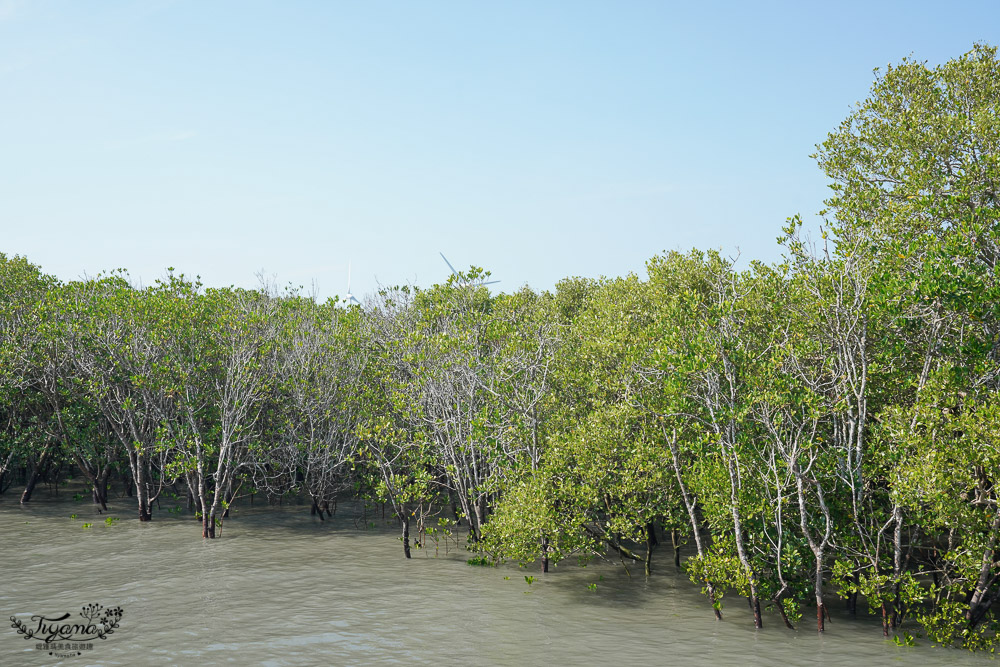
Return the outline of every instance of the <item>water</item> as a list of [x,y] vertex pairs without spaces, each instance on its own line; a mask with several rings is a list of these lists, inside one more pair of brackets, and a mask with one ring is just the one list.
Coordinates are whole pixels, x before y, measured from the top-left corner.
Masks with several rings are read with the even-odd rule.
[[[675,572],[666,549],[660,554],[659,571],[647,580],[638,567],[629,578],[619,566],[595,562],[585,568],[566,562],[547,575],[515,567],[487,568],[467,566],[465,551],[422,549],[405,561],[395,528],[378,518],[374,530],[358,518],[360,507],[342,505],[335,519],[322,523],[302,507],[242,506],[215,541],[201,540],[199,525],[191,518],[154,511],[154,522],[140,525],[128,498],[112,504],[110,513],[98,516],[89,503],[41,495],[27,507],[18,506],[15,493],[0,497],[0,611],[30,624],[31,614],[76,614],[84,603],[121,606],[125,612],[116,632],[79,656],[61,658],[37,649],[9,627],[0,632],[0,665],[259,665],[474,664],[478,665],[597,664],[763,665],[997,664],[987,656],[928,646],[898,647],[882,638],[877,618],[834,616],[825,636],[810,630],[813,620],[805,617],[800,632],[785,630],[776,615],[765,615],[765,630],[755,631],[745,602],[728,598],[724,622],[716,622],[704,598],[684,575]],[[108,515],[121,518],[111,527],[103,522]],[[530,586],[524,575],[537,577]]]

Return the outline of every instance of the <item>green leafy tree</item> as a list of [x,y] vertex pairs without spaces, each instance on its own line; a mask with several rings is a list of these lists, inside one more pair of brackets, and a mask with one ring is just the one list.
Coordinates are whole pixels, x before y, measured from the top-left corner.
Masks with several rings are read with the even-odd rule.
[[[885,496],[892,507],[892,549],[890,575],[872,570],[869,580],[890,579],[895,625],[905,604],[906,572],[921,534],[938,584],[936,612],[926,618],[933,636],[981,647],[989,643],[996,616],[992,609],[999,587],[996,541],[990,537],[988,506],[996,476],[987,459],[956,466],[951,450],[971,445],[941,423],[942,404],[956,406],[965,415],[980,414],[986,423],[998,386],[997,262],[1000,257],[997,186],[1000,170],[1000,122],[997,111],[1000,94],[1000,65],[994,48],[978,44],[966,55],[935,67],[909,59],[878,74],[870,95],[818,149],[819,163],[833,180],[834,195],[828,202],[837,243],[874,259],[873,295],[886,324],[872,375],[885,382],[884,427],[876,430],[880,469],[872,473],[884,479]],[[948,505],[951,516],[942,516],[943,506],[920,498],[940,498],[957,491],[960,503]],[[975,470],[975,482],[959,492],[956,477]],[[942,538],[943,525],[956,526]]]

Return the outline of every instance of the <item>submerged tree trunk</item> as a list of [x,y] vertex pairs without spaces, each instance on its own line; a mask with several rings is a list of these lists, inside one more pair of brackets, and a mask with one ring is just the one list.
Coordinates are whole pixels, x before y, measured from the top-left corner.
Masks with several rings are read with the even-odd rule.
[[980,571],[973,594],[969,602],[969,607],[966,613],[966,617],[970,629],[976,627],[982,620],[1000,595],[1000,590],[991,595],[987,595],[990,589],[1000,576],[993,565],[997,539],[1000,534],[1000,511],[997,511],[994,517],[991,534],[987,547],[984,551]]
[[203,514],[203,538],[212,539],[216,538],[215,531],[215,515],[211,513]]
[[893,511],[895,522],[893,544],[894,552],[893,581],[893,607],[891,617],[891,625],[894,630],[900,625],[902,618],[901,581],[903,566],[902,532],[903,524],[903,515],[901,505],[895,503]]
[[404,512],[401,518],[403,526],[402,537],[404,553],[407,559],[411,558],[411,554],[409,538],[410,520],[409,514]]
[[549,570],[549,540],[547,536],[543,536],[541,541],[542,559],[542,572],[546,574]]
[[107,492],[106,483],[102,485],[97,483],[96,482],[92,488],[92,501],[103,511],[107,511]]
[[658,543],[656,539],[655,532],[653,525],[651,523],[647,525],[646,536],[646,550],[644,564],[645,576],[651,576],[651,564],[653,549]]
[[29,502],[37,483],[39,476],[37,469],[31,471],[20,499],[20,504],[25,504]]
[[780,599],[774,599],[775,606],[781,616],[784,623],[788,629],[795,630],[795,628],[788,617],[783,605],[781,603]]
[[90,482],[92,487],[92,498],[94,503],[99,506],[101,510],[107,511],[107,481],[111,466],[107,464],[102,468],[92,465],[78,454],[74,454],[79,469]]
[[[14,452],[12,449],[8,454],[5,462],[0,467],[0,494],[3,494],[12,482],[5,484],[4,480],[14,458]],[[11,475],[11,479],[13,479],[13,475]]]
[[[681,465],[675,430],[672,436],[668,436],[664,427],[663,434],[670,447],[674,471],[686,510],[688,514],[699,558],[704,556],[704,546],[701,539],[700,530],[700,524],[697,518],[696,501],[690,495],[681,473]],[[705,591],[712,602],[714,614],[717,620],[721,620],[722,616],[715,597],[715,591],[713,583],[704,579]],[[675,542],[675,562],[679,567],[679,548]]]
[[[797,502],[799,507],[800,527],[814,556],[815,561],[814,570],[814,594],[817,610],[817,632],[824,632],[827,613],[823,591],[823,573],[826,551],[829,543],[831,532],[831,518],[820,484],[814,480],[810,481],[816,492],[816,500],[825,522],[825,529],[823,535],[819,537],[814,537],[810,524],[805,487],[805,476],[799,464],[797,451],[792,457],[791,467],[796,479]],[[807,469],[813,465],[809,462]]]
[[45,445],[40,456],[35,464],[31,469],[27,479],[26,484],[21,496],[20,503],[25,504],[29,502],[37,483],[41,477],[48,462],[50,457],[51,447],[51,443]]
[[474,525],[470,526],[470,533],[474,542],[478,543],[482,537],[482,530],[486,517],[485,499],[479,499],[473,503],[474,513]]
[[733,525],[737,555],[747,577],[750,591],[750,603],[753,613],[755,628],[762,629],[762,620],[759,593],[756,573],[751,562],[744,542],[742,522],[738,499],[738,481],[732,460],[726,460],[730,481],[730,509]]
[[203,539],[212,539],[215,537],[214,532],[214,523],[211,509],[208,500],[208,490],[202,462],[198,460],[194,474],[196,479],[197,491],[197,499],[201,515],[202,533]]
[[822,574],[823,564],[822,557],[817,555],[816,559],[814,587],[817,610],[817,629],[820,633],[825,631],[826,606],[822,592]]
[[132,449],[128,449],[129,461],[136,493],[138,505],[138,517],[141,522],[151,520],[151,500],[149,497],[149,491],[147,483],[148,467],[142,454]]
[[853,574],[853,579],[855,590],[847,595],[847,610],[851,615],[856,617],[857,613],[857,603],[859,595],[858,588],[860,585],[860,573],[857,568],[857,564],[855,564],[855,570]]

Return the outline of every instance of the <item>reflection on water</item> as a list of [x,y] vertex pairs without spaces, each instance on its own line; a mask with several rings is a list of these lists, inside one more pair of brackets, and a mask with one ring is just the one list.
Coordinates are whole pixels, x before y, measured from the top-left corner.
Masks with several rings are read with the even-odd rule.
[[[110,514],[121,520],[108,527],[90,504],[41,495],[27,507],[18,506],[16,494],[0,496],[0,611],[27,622],[32,614],[76,613],[82,605],[94,602],[125,609],[119,630],[79,657],[60,659],[36,648],[10,628],[0,633],[0,665],[53,665],[260,664],[264,665],[373,664],[460,664],[493,665],[574,664],[769,665],[996,664],[987,657],[949,649],[897,647],[883,638],[876,618],[836,616],[823,637],[808,629],[811,619],[804,619],[801,632],[787,631],[776,617],[765,617],[765,630],[755,632],[748,609],[737,599],[729,599],[723,623],[716,622],[705,600],[683,574],[675,572],[667,549],[661,555],[660,569],[648,581],[636,567],[631,578],[618,567],[597,562],[583,569],[567,562],[547,575],[514,567],[486,568],[467,566],[462,550],[434,558],[433,548],[416,551],[413,560],[405,560],[393,525],[359,530],[355,507],[343,505],[334,520],[321,523],[303,507],[241,506],[218,540],[205,542],[194,519],[159,511],[151,524],[139,524],[127,499],[113,505]],[[537,578],[528,586],[525,573]]]

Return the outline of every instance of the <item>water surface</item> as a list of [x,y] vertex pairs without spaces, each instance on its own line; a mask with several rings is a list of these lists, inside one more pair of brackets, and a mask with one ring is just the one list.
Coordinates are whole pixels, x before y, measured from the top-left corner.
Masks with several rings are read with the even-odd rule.
[[[122,607],[125,613],[116,632],[79,656],[61,658],[37,649],[6,624],[0,635],[0,665],[304,665],[427,664],[526,665],[540,664],[749,665],[996,665],[988,656],[928,646],[898,647],[882,638],[878,619],[862,615],[855,619],[836,612],[824,636],[812,631],[812,619],[803,619],[801,631],[786,631],[776,615],[765,615],[765,629],[755,632],[746,604],[728,597],[723,622],[716,622],[704,598],[682,573],[675,572],[666,549],[660,555],[658,571],[647,580],[638,566],[629,577],[615,564],[593,563],[584,568],[566,562],[548,574],[512,567],[470,567],[462,550],[427,547],[405,561],[395,527],[370,514],[363,521],[360,506],[343,504],[334,520],[320,523],[304,506],[241,506],[216,541],[201,540],[198,523],[190,517],[167,513],[168,503],[147,524],[137,522],[129,498],[112,503],[110,513],[99,516],[89,503],[42,495],[24,508],[10,492],[0,498],[0,609],[5,620],[12,615],[28,624],[32,614],[76,613],[88,603]],[[108,515],[121,518],[109,527],[103,522]]]

